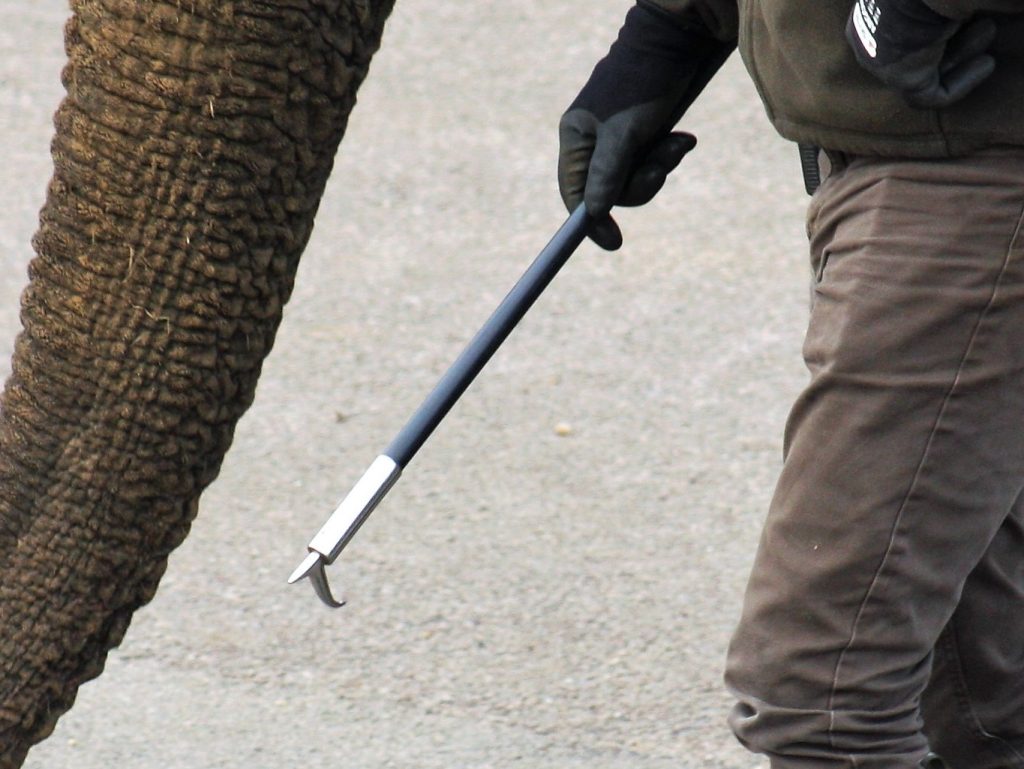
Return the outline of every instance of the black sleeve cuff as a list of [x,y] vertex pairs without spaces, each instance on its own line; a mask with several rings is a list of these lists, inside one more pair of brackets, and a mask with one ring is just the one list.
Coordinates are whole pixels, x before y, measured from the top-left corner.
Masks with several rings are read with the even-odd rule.
[[627,14],[619,36],[619,42],[635,50],[660,56],[681,57],[692,61],[705,59],[721,51],[726,45],[715,38],[705,29],[697,25],[686,24],[648,0],[637,0],[636,4]]

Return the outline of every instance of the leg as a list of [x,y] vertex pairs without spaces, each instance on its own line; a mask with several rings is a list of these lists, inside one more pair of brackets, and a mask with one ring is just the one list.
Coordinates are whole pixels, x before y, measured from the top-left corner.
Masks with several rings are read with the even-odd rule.
[[820,269],[804,353],[813,379],[796,404],[787,427],[785,464],[764,530],[727,664],[726,681],[739,700],[729,722],[744,745],[771,756],[773,769],[912,769],[928,750],[918,705],[930,674],[933,647],[954,610],[968,576],[981,559],[1024,484],[1024,282],[1024,243],[1018,237],[1024,200],[1024,154],[986,155],[942,163],[857,159],[821,187],[812,229],[812,257]]
[[1001,769],[1024,764],[1024,579],[1024,500],[1021,496],[989,547],[984,557],[967,580],[958,607],[936,646],[932,677],[922,699],[925,731],[934,750],[941,754],[953,769]]

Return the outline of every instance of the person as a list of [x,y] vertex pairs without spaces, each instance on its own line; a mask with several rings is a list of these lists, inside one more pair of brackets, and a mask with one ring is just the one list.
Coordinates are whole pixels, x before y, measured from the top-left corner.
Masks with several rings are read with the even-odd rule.
[[617,249],[623,237],[610,214],[613,205],[642,205],[653,197],[696,140],[672,128],[737,45],[775,128],[786,138],[818,149],[826,177],[812,197],[807,217],[814,298],[803,352],[811,377],[786,422],[783,469],[767,517],[725,666],[725,683],[737,701],[727,720],[744,746],[767,755],[773,769],[1024,768],[1024,305],[1024,2],[1020,0],[639,0],[628,12],[618,37],[561,119],[558,182],[569,210],[584,202],[592,220],[589,236],[605,249]]

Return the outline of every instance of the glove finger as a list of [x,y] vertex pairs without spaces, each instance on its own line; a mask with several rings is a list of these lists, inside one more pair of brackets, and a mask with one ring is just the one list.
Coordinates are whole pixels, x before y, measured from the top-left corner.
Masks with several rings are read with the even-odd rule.
[[636,151],[636,143],[629,135],[621,136],[612,131],[598,137],[591,160],[584,193],[584,198],[588,213],[596,219],[604,219],[617,201],[628,180],[634,162]]
[[[583,142],[567,146],[563,141],[563,149],[559,156],[559,166],[558,177],[560,194],[567,209],[571,214],[582,201],[589,174],[594,145]],[[599,218],[591,218],[587,234],[598,246],[605,250],[612,251],[619,249],[623,241],[621,232],[611,216],[606,214]]]
[[993,73],[995,66],[995,59],[988,55],[982,55],[962,64],[958,68],[947,73],[943,82],[937,82],[927,89],[905,93],[906,101],[912,106],[925,109],[937,109],[944,108],[964,98]]
[[638,168],[634,171],[619,197],[617,205],[630,207],[643,205],[649,202],[663,187],[668,174],[677,167],[685,155],[696,146],[696,138],[690,134],[680,132],[670,134],[656,144]]
[[672,132],[654,146],[645,159],[645,163],[654,162],[664,167],[668,174],[680,164],[684,156],[696,147],[697,141],[696,137],[686,132]]
[[617,250],[622,246],[623,237],[617,224],[611,216],[607,215],[599,219],[593,219],[587,230],[588,237],[604,250],[611,251]]
[[[596,128],[590,115],[580,110],[572,110],[563,116],[559,128],[558,182],[560,195],[570,214],[583,201],[588,182],[592,176],[592,167],[596,144]],[[611,251],[616,250],[622,246],[622,233],[612,218],[605,212],[603,216],[591,217],[587,234],[599,247]]]
[[987,54],[979,56],[972,60],[949,72],[945,78],[945,86],[950,98],[950,103],[958,101],[966,96],[993,74],[996,66],[995,58]]
[[[589,165],[589,153],[587,153],[587,161],[575,165],[574,169],[566,173],[566,184],[562,185],[561,162],[560,157],[560,191],[567,209],[571,214],[584,199],[584,187],[587,177],[587,169]],[[617,250],[621,247],[623,240],[621,232],[611,216],[606,214],[603,218],[596,219],[592,218],[587,231],[588,237],[604,250],[612,251]]]
[[986,53],[992,46],[997,35],[998,28],[994,20],[986,17],[976,19],[960,29],[947,45],[943,59],[940,65],[940,74],[944,76],[964,64]]
[[995,59],[986,53],[993,43],[997,33],[997,26],[991,18],[979,18],[964,26],[948,43],[945,54],[939,68],[939,76],[926,88],[906,93],[906,99],[912,106],[933,109],[946,107],[965,97],[993,73],[995,66]]
[[560,195],[568,210],[573,211],[583,199],[594,148],[594,138],[571,128],[563,128],[560,132],[560,149],[558,159],[557,177]]
[[639,167],[633,174],[617,200],[617,205],[624,207],[635,207],[645,205],[662,189],[667,179],[667,172],[663,166],[650,163]]

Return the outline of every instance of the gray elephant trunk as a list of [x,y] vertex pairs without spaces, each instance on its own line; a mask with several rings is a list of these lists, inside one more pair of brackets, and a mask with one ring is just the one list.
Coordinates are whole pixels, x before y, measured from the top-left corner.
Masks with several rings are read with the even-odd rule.
[[47,736],[74,700],[79,685],[101,672],[108,651],[119,643],[135,610],[152,598],[171,551],[186,537],[202,490],[216,477],[239,418],[252,401],[262,362],[271,348],[341,135],[394,0],[142,2],[138,0],[74,0],[66,34],[65,98],[55,118],[54,174],[41,215],[12,367],[0,404],[0,769],[20,766],[30,746]]

